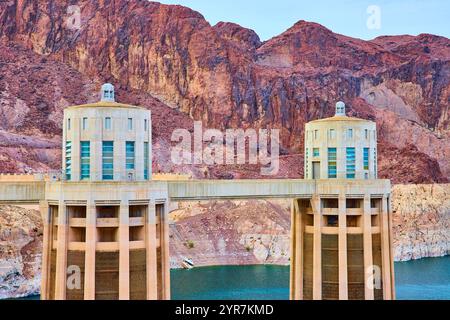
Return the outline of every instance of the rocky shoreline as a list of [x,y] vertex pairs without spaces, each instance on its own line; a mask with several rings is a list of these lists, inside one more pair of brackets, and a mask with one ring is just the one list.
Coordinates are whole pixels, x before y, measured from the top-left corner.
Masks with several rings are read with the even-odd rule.
[[[290,213],[289,202],[281,200],[264,201],[258,200],[226,201],[192,202],[173,204],[171,209],[170,240],[171,268],[181,268],[180,263],[184,257],[192,258],[196,266],[268,264],[289,265]],[[404,261],[423,258],[444,256],[450,254],[450,184],[436,184],[432,185],[397,185],[393,187],[391,200],[393,215],[394,252],[396,261]],[[14,298],[39,294],[42,239],[42,225],[38,211],[10,206],[2,206],[0,210],[0,298]]]

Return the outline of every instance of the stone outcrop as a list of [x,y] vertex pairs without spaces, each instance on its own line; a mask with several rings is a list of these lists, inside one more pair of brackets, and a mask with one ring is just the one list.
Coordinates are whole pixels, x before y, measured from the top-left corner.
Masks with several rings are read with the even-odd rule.
[[35,210],[29,210],[17,207],[9,206],[0,206],[0,299],[14,297],[22,297],[39,293],[40,288],[41,270],[42,236],[42,224],[39,212]]
[[[33,1],[11,0],[0,2],[0,37],[3,46],[0,51],[0,133],[8,137],[9,143],[0,142],[1,171],[35,171],[58,168],[61,111],[64,106],[96,99],[99,85],[104,81],[115,82],[121,101],[148,106],[161,121],[153,123],[155,129],[167,123],[164,130],[169,132],[174,126],[190,128],[192,120],[202,120],[207,127],[279,128],[286,159],[281,171],[302,175],[302,168],[290,167],[303,152],[303,126],[306,121],[332,115],[336,100],[344,100],[348,106],[350,115],[376,120],[378,126],[380,142],[380,176],[390,178],[399,183],[428,183],[445,182],[450,178],[449,115],[448,105],[450,88],[450,39],[432,35],[379,37],[369,42],[336,34],[319,24],[300,21],[283,33],[263,43],[253,31],[225,21],[212,27],[201,14],[188,8],[140,0],[92,1],[55,0]],[[155,154],[156,169],[171,171],[198,171],[199,176],[204,168],[181,168],[168,164],[164,150],[171,146],[169,140],[156,140],[162,154]],[[209,177],[224,178],[246,177],[248,171],[237,168],[207,168]],[[16,138],[29,137],[31,132],[35,143],[31,148]],[[80,14],[79,28],[75,27],[78,20],[68,6],[78,6]],[[175,116],[184,121],[171,121]]]
[[218,202],[210,202],[180,203],[180,207],[170,214],[174,221],[170,228],[170,243],[171,267],[180,267],[181,261],[185,258],[191,258],[196,265],[235,265],[272,263],[273,264],[289,264],[289,240],[290,216],[285,214],[288,210],[282,205],[266,201],[232,201]]
[[393,222],[394,244],[395,260],[402,261],[427,257],[438,257],[450,254],[450,184],[440,185],[434,185],[397,185],[393,187],[391,202],[393,214]]

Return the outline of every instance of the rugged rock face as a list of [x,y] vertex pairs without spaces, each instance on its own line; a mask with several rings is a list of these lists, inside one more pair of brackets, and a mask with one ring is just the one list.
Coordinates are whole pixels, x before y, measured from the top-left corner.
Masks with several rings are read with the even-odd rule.
[[236,265],[269,263],[278,264],[289,264],[289,240],[290,216],[286,214],[289,210],[284,207],[282,203],[278,204],[265,201],[249,201],[237,202],[225,201],[227,202],[189,203],[180,203],[180,208],[170,213],[175,223],[171,225],[170,234],[170,250],[172,267],[180,267],[180,263],[184,257],[192,258],[196,265]]
[[[23,60],[10,61],[0,49],[1,99],[0,133],[27,136],[33,127],[37,146],[43,138],[47,144],[50,134],[53,138],[42,157],[42,147],[29,149],[12,138],[6,146],[0,144],[3,170],[26,171],[57,167],[58,147],[55,143],[60,132],[61,109],[67,104],[84,102],[95,97],[101,81],[112,81],[120,88],[120,100],[131,103],[139,102],[160,113],[162,124],[171,120],[165,107],[151,96],[197,120],[202,120],[207,127],[279,128],[284,149],[293,155],[302,153],[304,122],[332,115],[336,100],[345,100],[350,114],[376,121],[379,128],[381,177],[387,177],[399,182],[444,182],[450,177],[449,117],[450,67],[450,39],[431,35],[382,37],[367,42],[336,34],[318,24],[300,21],[282,34],[263,43],[253,31],[232,23],[220,23],[212,27],[200,14],[185,7],[166,5],[142,0],[60,1],[51,0],[37,1],[12,0],[0,2],[0,37],[7,48],[14,48],[19,45],[28,49]],[[209,176],[220,178],[234,178],[246,175],[246,171],[239,168],[231,175],[217,167]],[[162,152],[155,165],[164,170],[198,170],[202,169],[168,167]],[[75,10],[68,10],[72,4],[80,8],[80,28],[76,28]],[[302,174],[301,166],[280,168],[286,172]],[[160,140],[161,151],[171,145],[167,140]],[[286,161],[284,165],[297,164],[296,159]],[[187,119],[177,127],[189,126]],[[14,87],[26,89],[21,95]],[[29,69],[26,59],[30,59],[33,70]],[[39,83],[46,74],[50,80]],[[392,158],[405,160],[392,163]],[[22,82],[15,84],[14,76]],[[49,75],[47,68],[55,68]],[[11,81],[13,89],[6,87]],[[23,121],[35,118],[40,121]]]
[[41,270],[42,238],[42,222],[38,211],[25,209],[11,206],[0,206],[0,299],[12,297],[20,297],[39,293],[40,288]]
[[395,259],[398,261],[417,259],[424,257],[436,257],[450,254],[450,184],[444,185],[398,185],[393,187],[391,203],[393,214],[393,224]]

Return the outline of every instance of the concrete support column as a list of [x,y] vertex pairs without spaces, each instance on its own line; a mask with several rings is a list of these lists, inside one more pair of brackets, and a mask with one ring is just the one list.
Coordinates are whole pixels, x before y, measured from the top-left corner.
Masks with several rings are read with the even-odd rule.
[[315,195],[311,200],[312,208],[314,216],[314,223],[313,246],[313,300],[322,300],[322,282],[321,249],[321,229],[322,225],[321,204],[321,200],[319,196]]
[[363,239],[364,259],[365,281],[364,279],[365,287],[365,300],[374,300],[373,279],[373,266],[372,243],[371,220],[371,210],[370,195],[366,194],[364,197],[363,206]]
[[170,268],[169,245],[169,204],[167,201],[164,205],[164,210],[161,216],[161,224],[162,228],[161,239],[162,262],[163,282],[163,291],[164,289],[163,298],[165,300],[170,300],[171,293],[170,292]]
[[295,283],[296,277],[295,279],[296,259],[297,258],[295,253],[296,249],[296,241],[295,218],[295,204],[296,200],[294,198],[291,202],[290,213],[291,211],[291,226],[290,249],[290,300],[295,300],[296,295],[295,293],[297,289]]
[[387,200],[387,211],[389,226],[388,224],[389,232],[389,244],[390,250],[389,248],[390,258],[390,263],[391,285],[391,299],[394,300],[396,299],[395,284],[394,262],[393,241],[393,234],[392,215],[390,210],[391,206],[390,202],[390,198],[388,195]]
[[156,219],[155,204],[153,200],[149,205],[147,210],[146,219],[146,226],[145,230],[146,234],[145,238],[146,242],[146,261],[147,266],[146,270],[147,290],[147,300],[157,300],[158,296],[157,289],[157,268],[156,227]]
[[95,300],[95,276],[96,262],[95,264],[96,254],[97,231],[96,228],[96,206],[92,203],[88,203],[86,209],[86,231],[85,254],[85,264],[84,287],[84,300]]
[[347,254],[347,233],[346,210],[346,199],[345,194],[340,194],[338,202],[338,229],[339,227],[338,236],[338,260],[339,282],[339,300],[348,300],[348,277]]
[[130,269],[129,265],[130,263],[129,258],[130,254],[129,239],[129,208],[128,203],[123,203],[120,205],[119,220],[119,300],[130,300],[130,275],[129,271]]
[[290,284],[291,288],[290,293],[290,300],[299,300],[303,299],[303,260],[302,256],[303,252],[303,243],[302,238],[303,232],[302,213],[299,206],[297,199],[293,199],[291,205],[291,264]]
[[389,231],[389,226],[387,204],[387,197],[383,195],[380,216],[380,221],[381,243],[382,265],[383,296],[384,300],[392,300],[391,290],[391,275],[390,254]]
[[59,206],[58,225],[57,246],[56,269],[55,292],[55,300],[64,300],[66,292],[67,266],[67,253],[68,231],[68,217],[67,207],[63,201],[60,201]]
[[49,300],[49,293],[50,265],[49,257],[50,257],[52,242],[52,234],[51,236],[52,228],[52,214],[49,205],[47,201],[40,201],[40,211],[43,223],[43,241],[42,264],[41,287],[41,300]]

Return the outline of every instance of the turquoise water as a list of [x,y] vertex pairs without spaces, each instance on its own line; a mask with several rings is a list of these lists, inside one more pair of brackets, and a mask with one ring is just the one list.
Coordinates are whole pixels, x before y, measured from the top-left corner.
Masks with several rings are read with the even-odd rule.
[[[171,279],[172,299],[200,300],[205,299],[268,299],[281,300],[289,298],[289,267],[279,266],[269,266],[259,265],[257,266],[224,266],[197,268],[190,270],[172,270]],[[397,300],[420,299],[427,299],[434,300],[441,299],[450,300],[450,256],[439,258],[430,258],[412,261],[395,263],[395,272]]]
[[[227,299],[235,300],[244,299],[265,299],[284,300],[289,298],[289,267],[279,266],[257,265],[259,266],[222,266],[195,268],[191,270],[171,270],[171,285],[172,299],[177,300],[183,299],[190,300],[197,300],[212,299],[216,300]],[[439,258],[430,258],[412,261],[395,263],[396,291],[398,300],[419,299],[427,299],[434,300],[441,299],[450,300],[450,256]],[[35,299],[39,297],[31,297],[27,299]]]
[[438,258],[429,258],[404,262],[395,263],[395,276],[397,299],[401,299],[408,300],[412,299],[439,300],[450,300],[450,256]]

